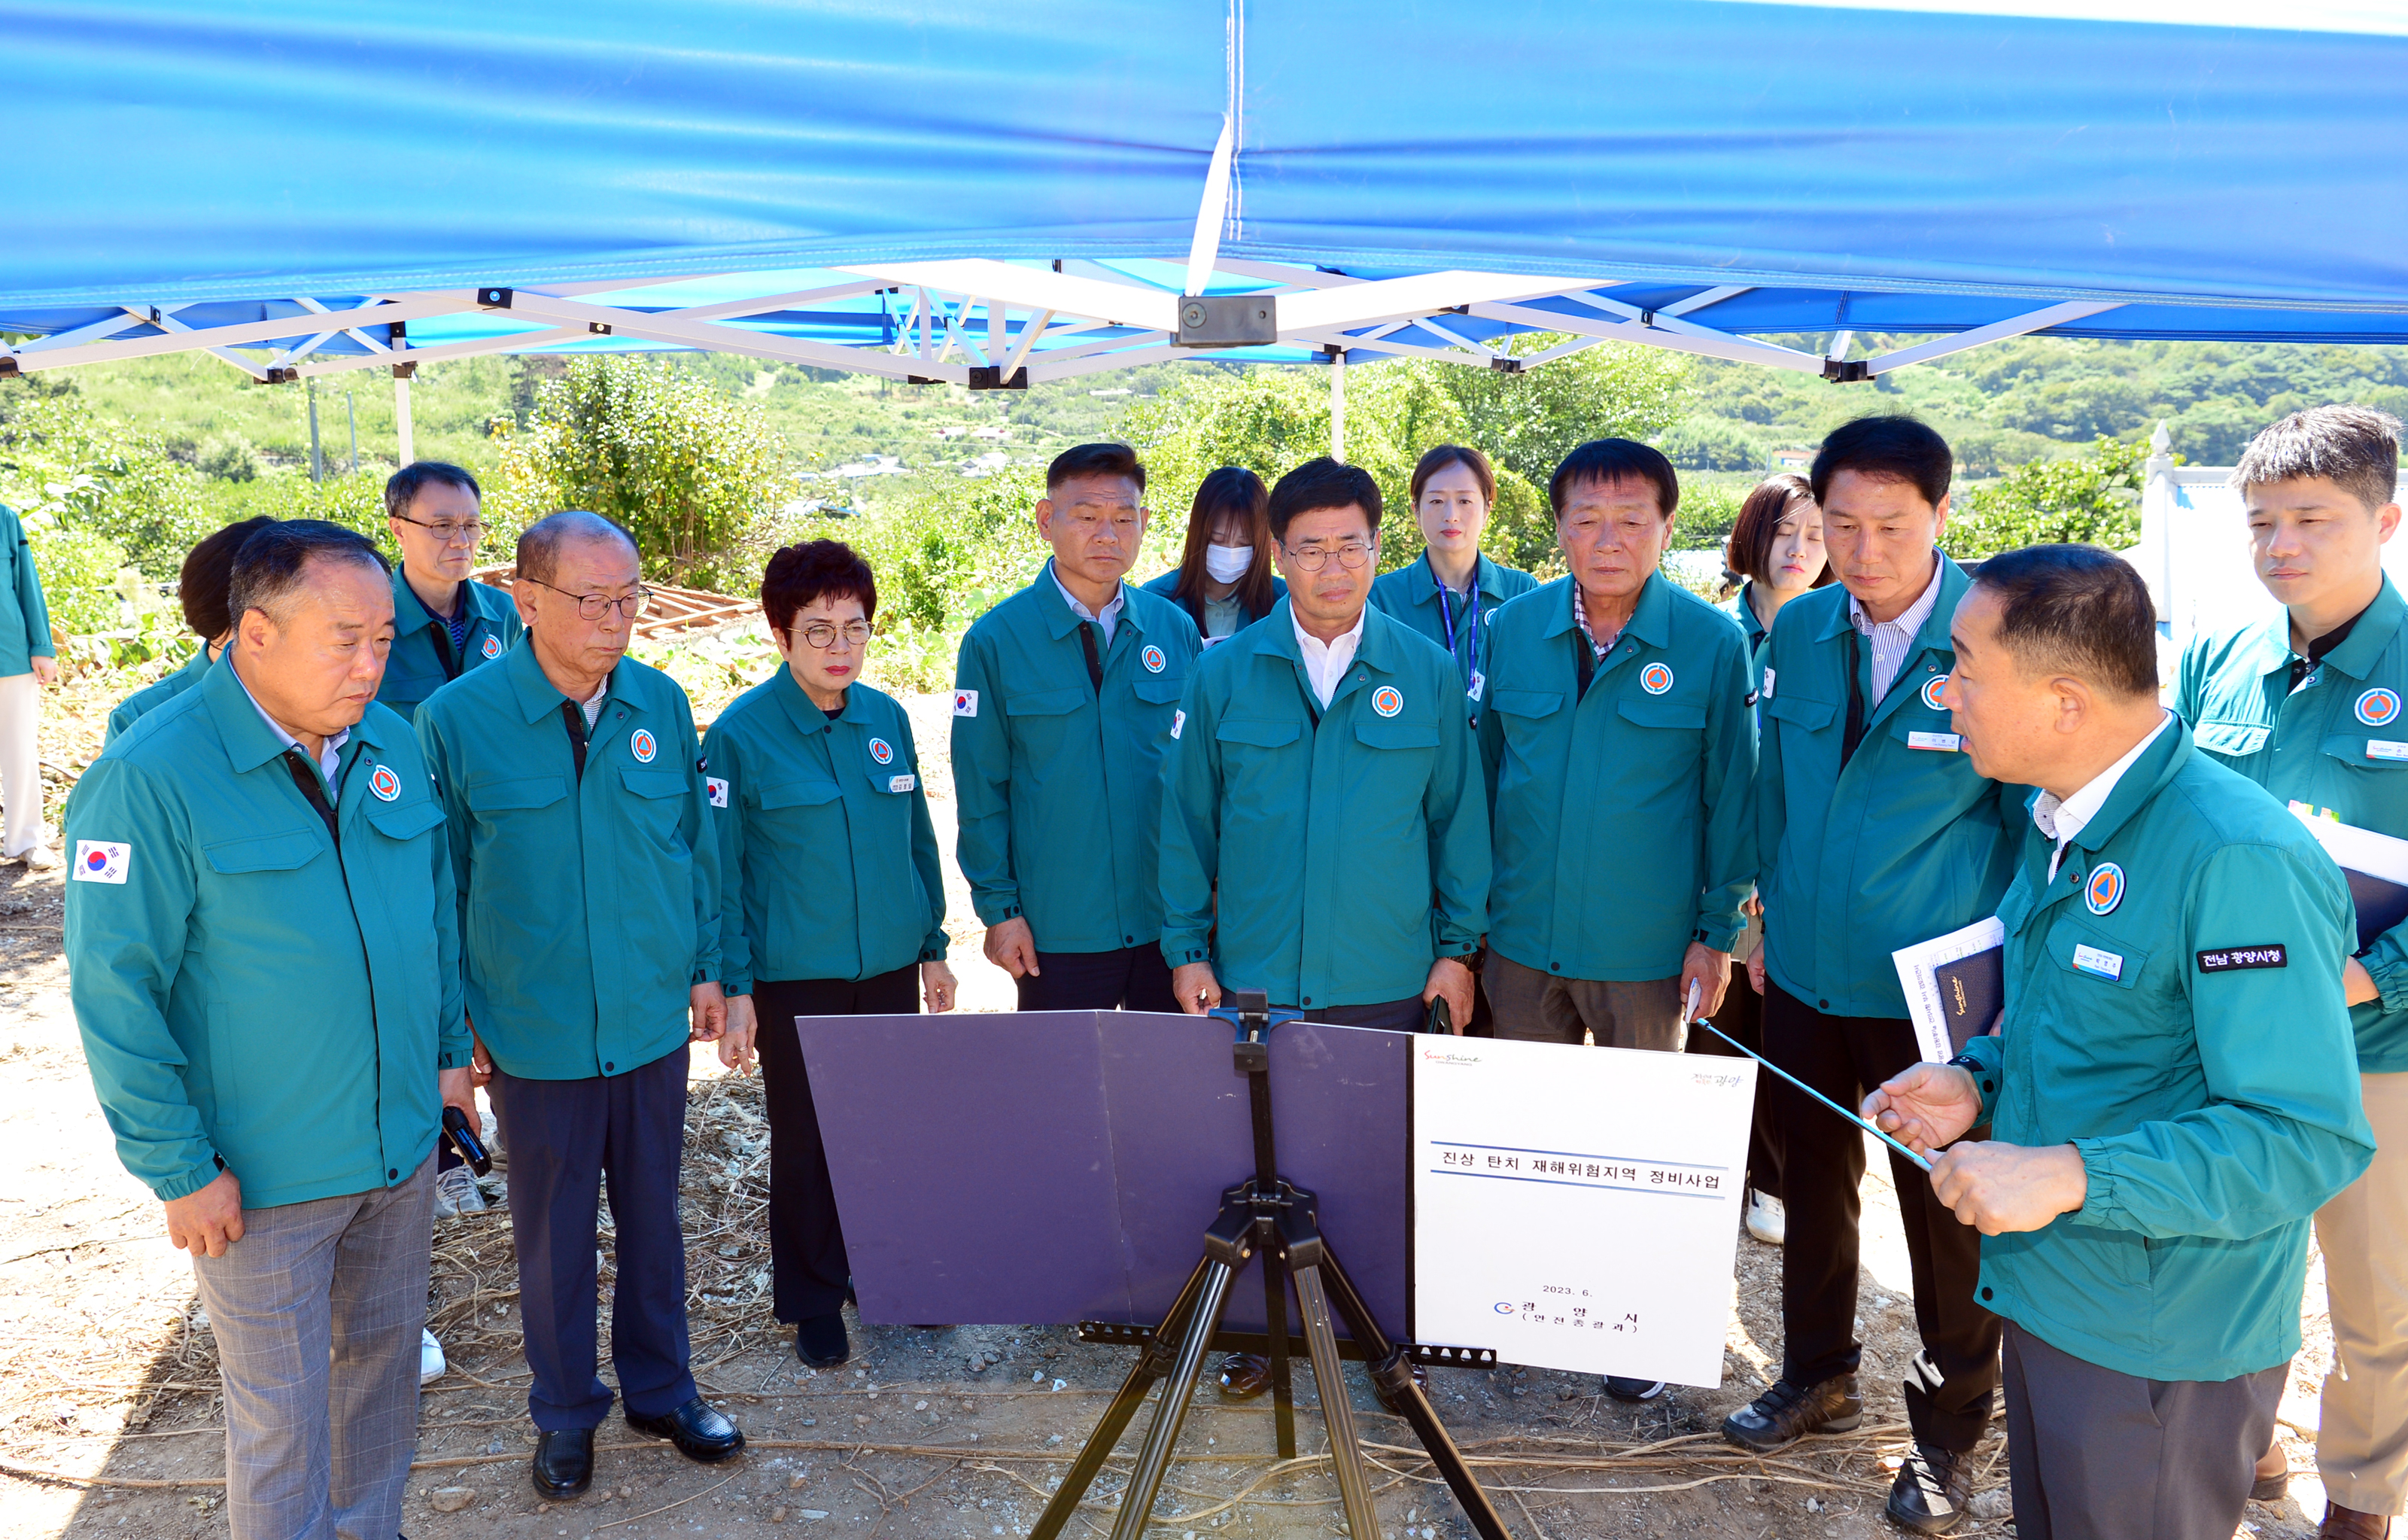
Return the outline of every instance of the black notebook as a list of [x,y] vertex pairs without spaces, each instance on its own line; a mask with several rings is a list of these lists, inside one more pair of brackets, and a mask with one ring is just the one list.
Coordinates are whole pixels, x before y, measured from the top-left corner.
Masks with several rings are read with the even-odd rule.
[[2362,952],[2379,936],[2408,917],[2408,841],[2345,824],[2294,800],[2289,807],[2343,870],[2356,910],[2357,934],[2354,950]]
[[1959,1053],[1970,1039],[1988,1031],[2003,1006],[2003,924],[1994,915],[1961,928],[1892,953],[1923,1058],[1941,1063]]

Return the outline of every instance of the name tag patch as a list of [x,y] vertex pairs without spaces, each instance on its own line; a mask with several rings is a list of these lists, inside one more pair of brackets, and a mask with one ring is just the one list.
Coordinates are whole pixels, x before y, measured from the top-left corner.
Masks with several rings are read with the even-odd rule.
[[2274,943],[2199,951],[2196,955],[2197,967],[2201,973],[2213,973],[2230,971],[2286,968],[2288,963],[2284,944]]
[[1954,733],[1914,731],[1908,734],[1908,744],[1911,749],[1956,752],[1961,751],[1961,736]]
[[724,779],[706,777],[706,787],[709,803],[712,808],[724,809],[729,806],[729,783]]
[[910,792],[916,788],[916,776],[911,774],[902,774],[891,777],[888,782],[887,788],[890,794],[898,794]]
[[2366,753],[2369,758],[2390,760],[2408,760],[2408,742],[2395,741],[2369,740],[2366,745]]
[[2076,971],[2111,980],[2119,980],[2125,960],[2121,956],[2085,944],[2077,944],[2072,955],[2072,965]]

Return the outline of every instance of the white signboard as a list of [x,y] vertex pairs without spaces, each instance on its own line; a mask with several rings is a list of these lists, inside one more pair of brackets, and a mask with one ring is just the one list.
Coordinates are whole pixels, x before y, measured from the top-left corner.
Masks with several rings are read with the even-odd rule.
[[1413,1070],[1415,1334],[1424,1342],[1494,1348],[1506,1362],[1713,1388],[1720,1382],[1756,1066],[1746,1059],[1464,1038],[1417,1042]]

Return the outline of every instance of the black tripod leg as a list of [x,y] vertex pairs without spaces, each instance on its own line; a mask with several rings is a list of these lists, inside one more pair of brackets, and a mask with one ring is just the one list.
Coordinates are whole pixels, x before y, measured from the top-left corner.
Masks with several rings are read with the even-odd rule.
[[1201,1293],[1130,1476],[1123,1490],[1121,1505],[1112,1529],[1112,1540],[1141,1540],[1196,1387],[1209,1346],[1219,1328],[1236,1270],[1228,1262],[1211,1259],[1205,1263]]
[[1287,1269],[1274,1246],[1260,1247],[1266,1288],[1266,1304],[1269,1371],[1273,1394],[1277,1449],[1279,1457],[1286,1461],[1297,1457],[1292,1369],[1286,1323]]
[[1056,1540],[1154,1382],[1169,1371],[1175,1362],[1168,1342],[1182,1335],[1202,1290],[1211,1260],[1200,1260],[1156,1329],[1154,1340],[1141,1351],[1120,1389],[1030,1533],[1030,1540]]
[[1457,1503],[1484,1540],[1511,1540],[1509,1532],[1412,1377],[1407,1358],[1383,1332],[1333,1253],[1326,1256],[1321,1279],[1354,1340],[1364,1348],[1372,1376],[1390,1403],[1400,1409],[1452,1491]]
[[1371,1540],[1380,1533],[1363,1464],[1358,1436],[1319,1266],[1305,1266],[1295,1271],[1303,1328],[1315,1376],[1331,1454],[1340,1488],[1349,1533],[1356,1540]]

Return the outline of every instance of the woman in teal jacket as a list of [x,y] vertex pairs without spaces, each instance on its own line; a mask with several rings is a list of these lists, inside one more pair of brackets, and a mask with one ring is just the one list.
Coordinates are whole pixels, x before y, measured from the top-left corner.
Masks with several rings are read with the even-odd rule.
[[1405,567],[1381,576],[1372,585],[1369,604],[1437,643],[1455,658],[1476,712],[1483,691],[1478,673],[1482,626],[1504,602],[1540,586],[1532,574],[1498,564],[1480,553],[1480,541],[1496,499],[1496,478],[1487,457],[1475,448],[1441,444],[1426,452],[1416,465],[1410,486],[1414,516],[1426,542],[1424,554]]
[[1206,476],[1196,490],[1179,564],[1140,586],[1178,604],[1189,613],[1207,648],[1261,619],[1287,591],[1285,583],[1273,573],[1267,490],[1259,475],[1241,466],[1222,466]]
[[859,681],[877,600],[871,569],[843,542],[820,540],[781,549],[769,561],[761,590],[763,612],[787,666],[729,704],[704,741],[705,776],[723,854],[723,984],[731,999],[731,1033],[757,1039],[771,1132],[769,1222],[775,1318],[796,1326],[797,1356],[819,1368],[843,1363],[850,1350],[841,1314],[851,1273],[808,1075],[792,1024],[796,1015],[896,1015],[952,1009],[956,981],[947,965],[941,871],[909,721],[896,700]]

